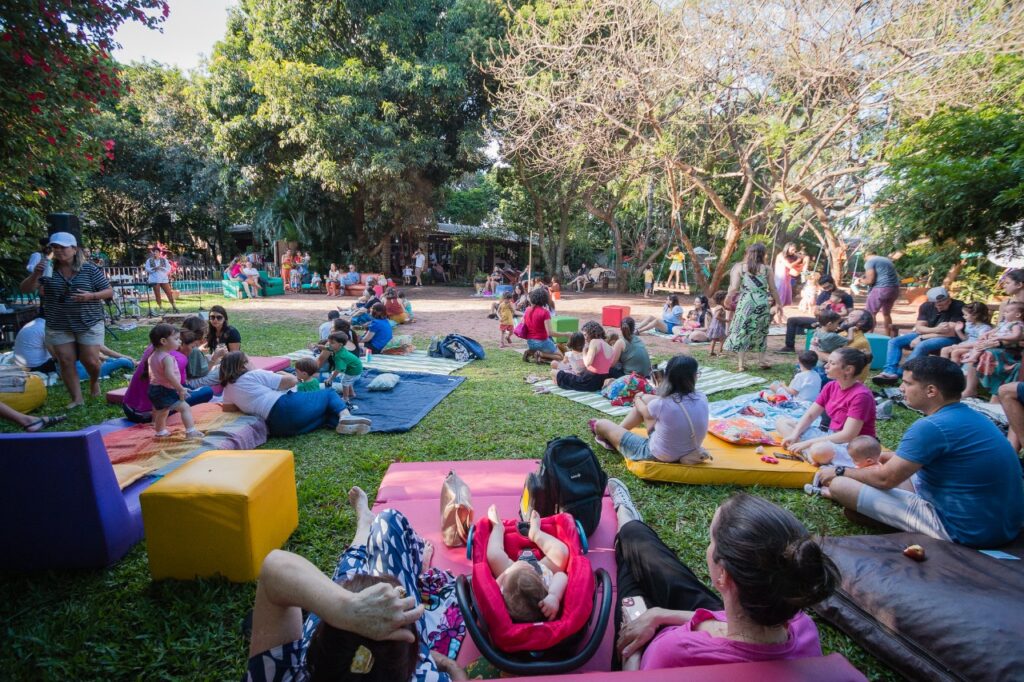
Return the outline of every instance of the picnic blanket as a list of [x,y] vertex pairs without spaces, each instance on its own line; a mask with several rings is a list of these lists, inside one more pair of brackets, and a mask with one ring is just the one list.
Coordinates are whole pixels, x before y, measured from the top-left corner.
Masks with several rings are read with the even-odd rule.
[[119,484],[122,489],[146,475],[165,475],[202,452],[215,449],[244,450],[253,449],[266,442],[268,434],[265,422],[261,418],[236,412],[224,412],[220,404],[208,403],[191,407],[197,428],[205,433],[203,440],[185,440],[180,414],[170,415],[167,426],[174,434],[172,438],[155,439],[152,424],[137,424],[117,429],[128,421],[121,419],[109,421],[110,430],[105,429],[102,438]]
[[356,395],[351,410],[354,415],[371,419],[371,433],[401,433],[409,430],[417,424],[446,397],[467,378],[425,373],[396,372],[402,378],[391,391],[370,391],[366,388],[374,378],[384,372],[376,367],[377,356],[373,356],[374,369],[366,370],[354,386]]
[[[696,390],[707,394],[711,394],[725,390],[745,387],[764,383],[766,379],[746,374],[734,373],[724,370],[709,368],[703,368],[696,384]],[[588,406],[611,416],[624,416],[630,412],[631,408],[624,406],[613,406],[610,400],[604,397],[598,392],[585,392],[563,389],[554,384],[550,379],[533,384],[537,387],[545,387],[549,393],[563,397]]]
[[[448,375],[468,365],[472,361],[460,362],[452,359],[430,357],[426,351],[417,350],[411,353],[403,355],[373,354],[369,364],[364,364],[364,368],[378,370],[382,372],[394,372],[398,373],[407,372],[440,375]],[[312,351],[306,350],[299,350],[285,356],[294,361],[307,357],[314,357]]]

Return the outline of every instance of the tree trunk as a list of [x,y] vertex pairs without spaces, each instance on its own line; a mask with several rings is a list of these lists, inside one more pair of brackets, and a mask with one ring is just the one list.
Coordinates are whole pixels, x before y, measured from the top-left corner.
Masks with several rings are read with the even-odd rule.
[[967,261],[962,259],[952,265],[942,281],[942,286],[949,290],[960,273],[965,266]]
[[730,220],[723,245],[719,255],[719,259],[714,270],[710,281],[705,289],[705,295],[709,295],[713,292],[718,290],[723,279],[730,266],[729,262],[739,243],[742,235],[742,230],[738,220],[734,221]]
[[353,204],[353,236],[354,240],[353,249],[360,249],[365,243],[365,198],[360,187],[355,194]]

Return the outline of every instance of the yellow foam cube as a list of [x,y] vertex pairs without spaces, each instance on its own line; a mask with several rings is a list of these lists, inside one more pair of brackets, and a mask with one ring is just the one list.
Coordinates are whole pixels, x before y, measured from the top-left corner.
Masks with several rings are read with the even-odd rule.
[[263,560],[271,550],[281,547],[298,524],[298,514],[293,452],[281,450],[254,450],[250,451],[207,451],[154,484],[140,495],[150,569],[154,580],[169,578],[184,579],[221,575],[234,582],[254,581],[257,577]]

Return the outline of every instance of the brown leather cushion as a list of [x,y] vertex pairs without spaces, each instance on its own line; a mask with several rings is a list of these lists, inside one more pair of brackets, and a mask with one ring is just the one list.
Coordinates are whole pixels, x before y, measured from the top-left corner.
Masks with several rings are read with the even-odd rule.
[[[814,608],[820,615],[840,628],[874,655],[910,680],[1000,680],[1021,679],[1024,663],[1024,561],[997,560],[975,550],[915,533],[882,534],[824,539],[825,549],[842,572],[842,587],[834,595]],[[919,563],[902,555],[903,547],[919,543],[926,551],[926,560]],[[1024,559],[1024,535],[1000,550]]]

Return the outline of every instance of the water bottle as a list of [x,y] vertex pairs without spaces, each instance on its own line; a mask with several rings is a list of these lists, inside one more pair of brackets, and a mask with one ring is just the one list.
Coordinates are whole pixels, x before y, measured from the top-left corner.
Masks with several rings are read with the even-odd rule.
[[42,276],[47,278],[52,277],[53,273],[53,269],[52,260],[46,257],[43,271]]
[[371,362],[372,356],[372,352],[370,349],[366,349],[365,360],[365,364],[370,364]]

